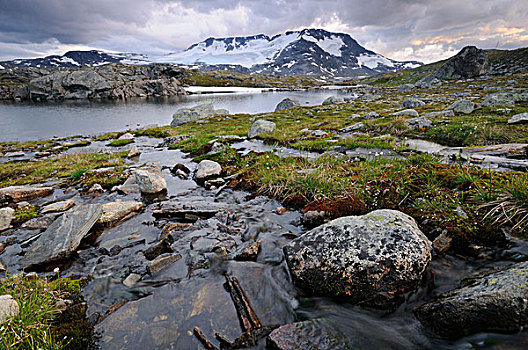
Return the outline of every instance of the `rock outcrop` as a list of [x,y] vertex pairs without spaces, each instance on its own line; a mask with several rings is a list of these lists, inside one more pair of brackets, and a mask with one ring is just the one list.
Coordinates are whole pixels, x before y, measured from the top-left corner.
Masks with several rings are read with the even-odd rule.
[[16,202],[32,200],[38,198],[47,196],[53,193],[54,189],[51,187],[25,186],[11,186],[0,189],[0,203],[6,201],[11,201]]
[[504,270],[479,277],[472,278],[470,284],[461,288],[442,294],[439,299],[421,306],[414,310],[416,316],[425,326],[441,336],[452,338],[456,338],[466,335],[484,331],[491,331],[514,332],[518,331],[528,324],[528,262],[522,262]]
[[377,210],[362,216],[352,216],[339,218],[305,233],[285,247],[285,255],[294,282],[307,294],[337,297],[356,303],[362,302],[373,307],[387,307],[398,302],[405,292],[412,290],[418,285],[431,258],[431,243],[419,229],[414,219],[403,213],[392,210]]
[[458,54],[451,58],[439,68],[435,75],[435,77],[441,80],[451,80],[465,78],[470,78],[486,74],[489,69],[488,52],[480,49],[474,46],[466,46]]

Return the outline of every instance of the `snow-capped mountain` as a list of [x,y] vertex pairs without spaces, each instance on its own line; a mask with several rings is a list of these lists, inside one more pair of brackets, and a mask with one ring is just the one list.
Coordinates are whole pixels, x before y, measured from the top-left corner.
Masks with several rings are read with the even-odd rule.
[[357,43],[350,35],[342,33],[334,33],[319,29],[306,29],[301,31],[292,31],[270,37],[262,34],[248,37],[210,38],[202,42],[190,46],[187,50],[157,58],[161,61],[184,64],[206,64],[210,65],[231,64],[249,68],[252,72],[285,75],[297,74],[306,75],[347,75],[361,73],[375,74],[420,66],[420,62],[411,61],[407,62],[400,62],[392,60],[368,50]]
[[51,56],[40,58],[0,62],[0,69],[15,69],[21,67],[33,67],[44,68],[63,67],[67,68],[90,67],[110,63],[138,64],[161,63],[170,63],[208,70],[215,69],[225,69],[251,73],[261,73],[277,75],[319,75],[342,76],[358,74],[374,74],[393,71],[420,66],[422,63],[414,61],[400,62],[392,60],[362,47],[350,35],[342,33],[334,33],[319,29],[307,29],[300,31],[291,31],[271,37],[262,34],[253,36],[222,38],[210,38],[195,44],[183,51],[155,57],[138,54],[110,53],[95,50],[89,51],[71,51],[62,56]]

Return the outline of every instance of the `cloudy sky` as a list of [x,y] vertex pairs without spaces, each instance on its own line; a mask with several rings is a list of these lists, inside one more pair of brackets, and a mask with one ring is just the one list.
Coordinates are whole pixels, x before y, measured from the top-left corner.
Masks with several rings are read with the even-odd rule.
[[286,31],[309,27],[349,33],[363,46],[391,58],[401,60],[414,59],[429,62],[452,56],[465,45],[476,45],[483,48],[497,48],[508,49],[528,46],[528,0],[522,0],[188,0],[182,1],[160,0],[0,0],[0,60],[37,57],[53,54],[60,54],[73,49],[100,49],[113,51],[155,54],[178,51],[208,37],[242,36],[262,33],[271,35]]

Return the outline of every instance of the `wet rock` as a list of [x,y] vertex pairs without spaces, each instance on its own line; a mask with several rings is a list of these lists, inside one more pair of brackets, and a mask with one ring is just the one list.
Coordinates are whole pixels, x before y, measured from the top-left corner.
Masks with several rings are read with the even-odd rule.
[[117,139],[122,140],[132,140],[134,139],[134,135],[130,133],[126,133],[122,135]]
[[4,208],[0,209],[0,232],[5,230],[9,228],[13,219],[14,219],[14,209],[7,207],[8,208]]
[[170,125],[173,127],[181,125],[219,114],[228,114],[229,112],[225,110],[215,110],[212,103],[203,103],[205,104],[198,105],[191,108],[183,108],[176,111],[173,115],[173,119]]
[[216,162],[209,160],[202,160],[198,165],[195,172],[194,177],[197,182],[203,182],[209,178],[218,176],[222,173],[222,168],[220,164]]
[[172,253],[173,251],[171,244],[173,243],[173,239],[169,236],[166,238],[161,240],[161,241],[145,250],[144,255],[147,260],[153,260],[160,255],[166,253]]
[[405,120],[405,122],[409,128],[414,129],[423,129],[423,128],[427,129],[432,127],[433,126],[432,121],[422,116],[422,117],[413,118]]
[[415,98],[406,98],[402,103],[402,107],[405,108],[410,109],[424,106],[425,104],[425,102]]
[[457,113],[461,113],[468,114],[472,113],[474,110],[475,105],[472,101],[464,100],[458,100],[448,107],[445,109],[450,110],[452,110]]
[[362,117],[365,119],[373,119],[378,118],[381,116],[376,112],[370,112],[366,114]]
[[453,117],[454,115],[454,111],[452,110],[443,110],[445,111],[440,111],[430,112],[423,115],[425,117]]
[[385,308],[399,302],[405,292],[416,289],[431,258],[431,243],[419,229],[414,219],[403,213],[393,210],[377,210],[362,216],[352,216],[339,218],[309,231],[293,241],[284,248],[288,265],[294,282],[308,294],[342,298],[351,302],[363,302],[370,306]]
[[307,227],[313,227],[321,225],[324,222],[325,216],[323,211],[308,211],[303,214],[302,221],[303,225]]
[[437,236],[433,242],[433,247],[438,254],[444,254],[451,248],[453,241],[451,237],[449,237],[447,233],[442,233],[438,236]]
[[214,178],[212,179],[207,180],[204,182],[204,186],[206,189],[215,190],[219,188],[219,187],[225,184],[225,180],[222,178]]
[[414,310],[415,315],[425,326],[441,336],[452,338],[456,338],[466,335],[485,331],[492,332],[515,332],[519,331],[528,324],[528,261],[514,265],[504,270],[486,275],[472,278],[469,285],[454,290],[441,295],[438,300],[433,301],[419,307]]
[[278,111],[292,108],[301,106],[298,100],[291,98],[285,98],[276,106],[275,111]]
[[165,179],[160,175],[156,173],[150,171],[144,170],[137,170],[135,173],[135,179],[138,185],[141,192],[147,194],[153,194],[160,193],[166,191],[167,185]]
[[111,225],[121,220],[131,213],[139,211],[143,206],[142,202],[130,201],[117,201],[115,202],[107,203],[103,204],[102,209],[102,213],[97,222],[98,225],[107,226]]
[[127,156],[128,160],[129,159],[140,156],[141,154],[141,153],[136,145],[134,145],[130,150]]
[[175,145],[180,142],[184,140],[191,139],[189,138],[195,137],[192,135],[185,134],[183,135],[179,135],[168,137],[163,140],[158,147],[168,147],[168,148]]
[[276,124],[273,122],[262,119],[258,119],[260,120],[255,121],[252,126],[248,134],[248,138],[252,138],[263,134],[268,134],[273,132],[276,128]]
[[14,202],[26,201],[48,196],[53,193],[54,189],[51,187],[24,186],[11,186],[4,188],[0,189],[0,198],[7,198]]
[[528,113],[523,113],[512,116],[508,121],[508,124],[527,124],[528,122]]
[[57,212],[61,212],[65,211],[69,209],[75,205],[75,201],[71,199],[68,200],[62,201],[61,201],[50,204],[43,207],[40,212],[41,214]]
[[49,227],[53,221],[53,217],[51,216],[41,216],[29,220],[24,223],[21,227],[22,229],[35,230],[40,230],[45,229]]
[[306,321],[283,325],[269,334],[266,340],[266,348],[272,350],[286,350],[309,349],[323,349],[327,350],[336,349],[346,349],[348,347],[333,330],[328,327],[321,326],[318,321]]
[[203,198],[197,198],[195,199],[190,199],[184,202],[177,200],[166,201],[159,204],[157,208],[153,210],[153,216],[158,219],[176,219],[187,222],[194,222],[200,219],[207,219],[212,217],[219,212],[227,208],[227,204],[214,202]]
[[181,259],[183,257],[179,254],[175,254],[177,255],[163,255],[158,257],[152,261],[151,261],[147,267],[147,271],[150,275],[154,275],[158,273],[175,262]]
[[4,295],[0,295],[0,323],[1,324],[5,322],[10,318],[14,317],[18,315],[20,311],[19,306],[16,300],[14,300],[12,296],[8,294]]
[[359,130],[363,128],[364,126],[364,124],[360,122],[354,124],[341,129],[340,130],[341,133],[347,133]]
[[81,205],[59,216],[42,234],[32,245],[21,260],[21,265],[25,268],[30,268],[36,266],[61,260],[69,257],[77,248],[84,237],[85,237],[101,215],[102,211],[102,205],[98,204],[88,204],[86,205]]
[[262,240],[258,238],[258,240],[253,242],[247,246],[242,248],[235,256],[235,260],[242,261],[256,261]]
[[125,194],[139,193],[140,189],[138,184],[135,178],[135,176],[131,176],[122,184],[124,185],[116,186],[115,188],[116,190]]
[[99,196],[104,193],[104,191],[103,187],[99,184],[95,183],[86,193],[89,197],[90,196],[94,197]]
[[409,116],[418,117],[419,115],[417,111],[413,109],[406,109],[404,110],[392,113],[391,115],[394,116]]
[[141,280],[141,275],[133,273],[129,274],[122,283],[126,286],[130,288],[134,286],[135,284]]
[[177,164],[171,169],[171,173],[176,176],[177,176],[182,179],[186,179],[189,175],[191,171],[190,169],[183,164]]
[[322,105],[328,105],[339,104],[344,103],[344,99],[342,97],[336,96],[331,96],[327,98],[322,102]]
[[14,152],[9,152],[5,154],[6,157],[17,158],[24,157],[25,155],[25,153],[21,151],[16,151]]

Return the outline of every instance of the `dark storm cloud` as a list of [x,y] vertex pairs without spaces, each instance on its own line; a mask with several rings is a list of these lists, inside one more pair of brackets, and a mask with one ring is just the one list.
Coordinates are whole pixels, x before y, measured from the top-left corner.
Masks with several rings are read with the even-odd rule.
[[28,56],[83,46],[103,48],[108,50],[156,52],[162,50],[174,50],[184,48],[196,41],[212,36],[248,35],[257,33],[274,34],[287,30],[314,26],[333,30],[346,31],[370,49],[398,58],[416,58],[424,60],[433,60],[451,54],[466,44],[475,44],[482,47],[499,47],[510,48],[528,45],[528,33],[526,29],[528,14],[528,2],[515,0],[417,0],[317,0],[268,0],[189,0],[181,1],[159,0],[0,0],[0,59],[19,55]]

